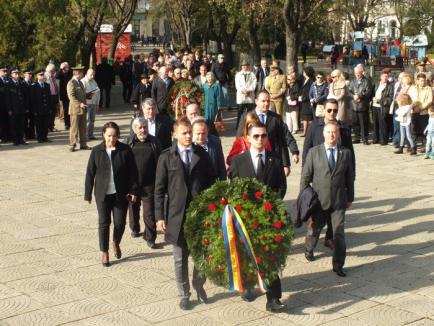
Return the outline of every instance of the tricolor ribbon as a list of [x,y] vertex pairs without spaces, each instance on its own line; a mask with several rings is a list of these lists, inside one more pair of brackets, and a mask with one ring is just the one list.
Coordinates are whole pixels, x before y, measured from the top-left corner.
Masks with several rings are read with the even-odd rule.
[[243,292],[244,288],[242,282],[242,274],[241,274],[239,257],[236,244],[236,237],[237,239],[236,230],[244,245],[246,250],[246,251],[253,265],[257,272],[258,284],[260,291],[264,293],[267,291],[262,278],[259,273],[259,267],[256,261],[256,256],[248,233],[242,220],[237,211],[234,210],[232,206],[228,204],[223,211],[222,220],[222,227],[228,268],[229,284],[229,290]]

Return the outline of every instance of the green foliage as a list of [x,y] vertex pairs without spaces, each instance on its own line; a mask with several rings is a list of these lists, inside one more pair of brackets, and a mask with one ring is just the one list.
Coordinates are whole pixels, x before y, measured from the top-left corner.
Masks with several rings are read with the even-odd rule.
[[[284,267],[289,253],[293,232],[283,203],[276,193],[272,191],[255,179],[245,179],[238,178],[228,181],[217,181],[213,186],[197,196],[188,208],[184,229],[189,249],[198,270],[216,284],[221,286],[228,287],[228,276],[224,243],[222,233],[221,219],[226,204],[230,204],[239,214],[249,234],[263,280],[267,284],[274,279]],[[244,246],[237,236],[237,246],[240,262],[243,285],[247,288],[253,288],[256,282],[256,270],[248,257]]]

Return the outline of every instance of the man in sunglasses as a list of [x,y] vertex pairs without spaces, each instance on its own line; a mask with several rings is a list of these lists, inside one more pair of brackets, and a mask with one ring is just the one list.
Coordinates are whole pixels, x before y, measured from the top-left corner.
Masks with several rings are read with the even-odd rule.
[[[336,119],[338,111],[338,102],[334,99],[328,99],[325,103],[325,114],[323,119],[318,119],[314,120],[308,129],[303,148],[302,159],[302,164],[304,167],[308,153],[311,148],[320,144],[324,143],[324,137],[323,133],[324,127],[327,123],[336,123],[338,127],[340,135],[339,144],[350,150],[352,158],[353,170],[355,176],[355,158],[350,129]],[[333,231],[330,218],[327,221],[327,230],[324,243],[325,246],[333,250],[334,246],[333,239]],[[306,252],[305,256],[308,261],[314,261],[313,249]]]
[[[252,122],[248,127],[248,134],[247,139],[250,144],[250,149],[247,151],[234,157],[231,163],[228,176],[231,179],[238,177],[243,178],[255,178],[279,194],[280,198],[283,198],[286,192],[286,179],[284,173],[283,166],[280,158],[276,153],[265,150],[265,141],[267,137],[267,133],[265,125],[259,122]],[[267,296],[266,311],[279,312],[285,309],[286,305],[282,304],[280,300],[281,296],[281,285],[280,280],[278,277],[269,284],[269,289]],[[244,301],[253,301],[254,299],[250,291],[247,289],[243,296]]]

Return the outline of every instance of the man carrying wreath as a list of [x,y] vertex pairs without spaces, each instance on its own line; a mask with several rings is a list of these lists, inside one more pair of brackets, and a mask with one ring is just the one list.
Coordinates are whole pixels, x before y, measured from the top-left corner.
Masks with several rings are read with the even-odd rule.
[[[237,177],[242,178],[255,178],[271,189],[279,194],[280,198],[283,198],[286,192],[286,181],[282,162],[277,154],[265,150],[265,143],[267,136],[266,128],[264,124],[259,122],[252,122],[248,127],[248,134],[247,139],[250,144],[250,150],[234,157],[230,166],[229,173],[229,178],[232,179]],[[278,277],[268,284],[266,311],[279,312],[286,309],[286,305],[281,302],[280,299],[282,294],[280,278]],[[252,295],[248,289],[243,295],[243,299],[247,301],[253,301]]]
[[[177,140],[172,146],[161,153],[157,165],[155,187],[155,215],[157,222],[157,228],[165,233],[165,240],[173,246],[175,276],[180,299],[180,309],[185,310],[190,309],[190,287],[188,275],[188,260],[189,252],[184,234],[185,213],[191,201],[200,193],[212,185],[216,178],[213,166],[205,149],[201,146],[197,146],[192,143],[192,129],[190,121],[185,117],[177,120],[174,124],[174,136]],[[197,293],[198,299],[206,303],[207,297],[203,287],[205,280],[194,268],[192,284]],[[166,217],[165,202],[166,194],[168,195]]]

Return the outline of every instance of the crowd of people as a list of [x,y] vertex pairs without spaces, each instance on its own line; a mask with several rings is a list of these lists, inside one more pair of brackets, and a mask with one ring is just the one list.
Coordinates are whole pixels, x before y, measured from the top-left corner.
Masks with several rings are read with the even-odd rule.
[[[61,100],[63,108],[63,120],[70,136],[69,150],[90,149],[86,140],[94,138],[95,112],[99,109],[109,109],[111,88],[117,74],[122,82],[124,103],[132,103],[134,113],[129,134],[121,142],[119,126],[114,122],[106,122],[102,129],[102,142],[92,149],[87,166],[84,199],[91,203],[94,196],[98,212],[99,240],[103,266],[109,267],[110,223],[114,224],[112,243],[115,258],[122,258],[120,244],[125,230],[127,213],[132,237],[141,237],[140,219],[144,222],[143,238],[150,249],[156,249],[157,230],[164,232],[166,242],[173,246],[175,278],[180,298],[180,309],[190,309],[190,286],[188,274],[188,248],[183,229],[186,209],[197,194],[208,188],[218,179],[255,178],[284,198],[291,164],[299,164],[299,150],[293,134],[300,133],[304,140],[302,159],[303,168],[294,226],[301,220],[308,221],[304,255],[309,262],[315,259],[314,251],[321,229],[328,225],[324,244],[333,251],[332,267],[335,274],[343,278],[346,252],[344,225],[345,213],[354,199],[354,183],[356,176],[356,158],[353,143],[371,144],[369,133],[370,119],[373,126],[372,143],[386,145],[390,142],[397,147],[396,153],[403,153],[407,141],[411,155],[416,153],[417,145],[425,141],[425,158],[433,158],[434,112],[432,101],[431,75],[423,62],[418,65],[417,82],[413,86],[413,76],[403,71],[395,81],[386,69],[376,83],[366,75],[362,65],[354,67],[354,79],[337,69],[328,74],[305,65],[300,76],[292,65],[284,74],[277,60],[270,64],[265,58],[252,70],[249,61],[242,61],[234,79],[222,53],[214,61],[210,53],[171,52],[161,53],[157,51],[147,56],[139,55],[116,61],[111,65],[104,59],[94,70],[88,69],[84,78],[84,67],[71,67],[63,62],[58,72],[53,64],[36,72],[37,80],[32,82],[32,71],[25,71],[21,81],[17,67],[10,70],[11,80],[7,76],[7,67],[0,67],[1,136],[3,141],[13,140],[15,145],[25,144],[32,119],[36,125],[36,136],[39,142],[48,141],[47,132],[54,131],[54,120]],[[184,115],[173,122],[168,114],[169,93],[174,84],[185,81],[195,82],[203,91],[205,100],[203,108],[197,102],[189,102]],[[219,136],[214,124],[219,110],[230,105],[232,100],[229,90],[233,81],[236,90],[237,116],[237,134],[226,161]],[[281,284],[278,278],[268,285],[266,310],[276,312],[287,308],[281,301]],[[194,269],[193,286],[200,301],[208,302],[204,287],[205,278]],[[312,216],[300,216],[304,206],[311,201],[312,193],[316,194],[319,205]],[[243,294],[243,300],[254,301],[254,296],[248,288]]]

